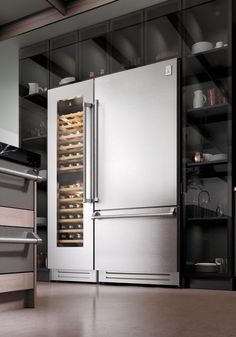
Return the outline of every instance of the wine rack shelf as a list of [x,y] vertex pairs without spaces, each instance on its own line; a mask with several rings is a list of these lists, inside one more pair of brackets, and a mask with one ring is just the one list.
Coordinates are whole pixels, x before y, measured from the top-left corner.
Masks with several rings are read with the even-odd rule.
[[[83,131],[84,124],[83,119],[83,112],[79,111],[80,112],[71,112],[67,114],[58,115],[58,156],[57,160],[58,164],[59,183],[58,190],[58,220],[57,241],[59,246],[84,246],[83,235],[83,180],[82,172],[84,167],[83,162],[84,158],[83,149],[83,140],[84,136]],[[69,101],[68,106],[65,101],[63,106],[73,108]],[[78,173],[75,176],[74,173]]]

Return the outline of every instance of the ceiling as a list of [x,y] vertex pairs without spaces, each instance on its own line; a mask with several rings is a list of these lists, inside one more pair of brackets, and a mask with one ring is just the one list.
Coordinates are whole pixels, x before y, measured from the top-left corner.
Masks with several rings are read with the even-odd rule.
[[[46,18],[50,16],[47,13],[51,11],[57,12],[57,20],[45,24],[39,25],[33,29],[29,29],[16,34],[6,38],[14,38],[18,46],[22,47],[61,35],[65,33],[98,23],[131,12],[163,2],[168,1],[169,0],[9,0],[5,1],[0,1],[0,41],[1,39],[1,29],[10,26],[10,32],[13,25],[20,23],[26,19],[32,17],[34,22],[40,17],[40,13],[43,13]],[[76,5],[76,2],[78,6],[91,3],[95,7],[77,14],[74,10],[73,14],[68,16],[68,11]],[[56,8],[57,4],[64,6],[66,8],[67,12],[65,16],[59,12],[58,8]],[[100,6],[96,5],[100,3]]]
[[6,1],[1,1],[0,4],[0,25],[3,25],[33,14],[35,13],[46,9],[52,7],[52,5],[50,5],[48,1],[44,0],[8,0]]

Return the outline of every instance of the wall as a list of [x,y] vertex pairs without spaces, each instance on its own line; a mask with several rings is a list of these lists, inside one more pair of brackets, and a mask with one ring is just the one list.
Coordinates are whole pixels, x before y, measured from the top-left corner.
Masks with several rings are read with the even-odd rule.
[[10,40],[0,43],[0,141],[13,145],[18,146],[19,142],[19,107],[18,84],[18,76],[19,78],[18,69],[18,48],[17,43]]

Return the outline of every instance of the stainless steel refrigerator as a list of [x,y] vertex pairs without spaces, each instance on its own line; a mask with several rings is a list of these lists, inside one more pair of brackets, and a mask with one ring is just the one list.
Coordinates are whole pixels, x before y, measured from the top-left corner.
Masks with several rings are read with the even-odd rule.
[[[48,163],[49,207],[49,266],[52,270],[53,279],[70,280],[96,280],[96,270],[99,282],[116,282],[173,285],[179,285],[177,237],[178,233],[177,214],[177,60],[173,59],[51,90],[49,94],[48,128],[49,136]],[[78,186],[81,200],[77,210],[84,208],[82,212],[70,214],[69,206],[70,200],[61,205],[59,200],[65,200],[66,192],[71,185]],[[70,231],[75,230],[70,220],[83,226],[76,232],[83,234],[82,239],[73,244],[68,243]],[[70,129],[69,120],[76,112],[80,113],[80,129]],[[70,172],[70,166],[78,182],[71,184],[63,172]],[[84,151],[76,153],[68,148],[80,143]],[[61,135],[61,126],[68,128],[66,135]],[[77,133],[81,140],[70,141]],[[63,105],[68,105],[68,109],[63,112]],[[72,109],[78,103],[78,109]],[[77,162],[72,160],[77,158],[81,159]],[[72,217],[80,217],[82,213],[84,219]],[[63,150],[69,149],[68,155]],[[66,239],[60,240],[62,234]],[[76,158],[70,157],[71,152]],[[65,117],[67,113],[73,115]]]
[[99,282],[116,282],[179,285],[177,235],[178,231],[177,220],[177,70],[177,59],[162,62],[95,79],[95,96],[96,100],[95,119],[95,163],[94,167],[95,209],[93,216],[95,223],[95,269],[99,271]]

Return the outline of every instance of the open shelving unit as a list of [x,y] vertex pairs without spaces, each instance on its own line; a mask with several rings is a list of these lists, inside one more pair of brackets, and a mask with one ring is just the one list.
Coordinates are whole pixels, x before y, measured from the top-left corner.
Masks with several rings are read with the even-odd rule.
[[[182,149],[183,157],[182,161],[183,191],[182,199],[183,209],[183,221],[182,236],[183,248],[183,282],[185,286],[195,288],[232,289],[233,285],[232,270],[232,247],[233,243],[232,220],[232,122],[231,96],[232,78],[231,44],[229,32],[229,11],[230,1],[215,0],[188,8],[182,12],[182,23],[185,33],[183,38],[182,93],[183,112],[182,127]],[[211,41],[214,46],[217,41],[224,41],[226,46],[192,54],[192,45],[200,41]],[[197,108],[193,107],[193,98],[195,90],[200,90],[206,99],[202,101],[202,106]]]

